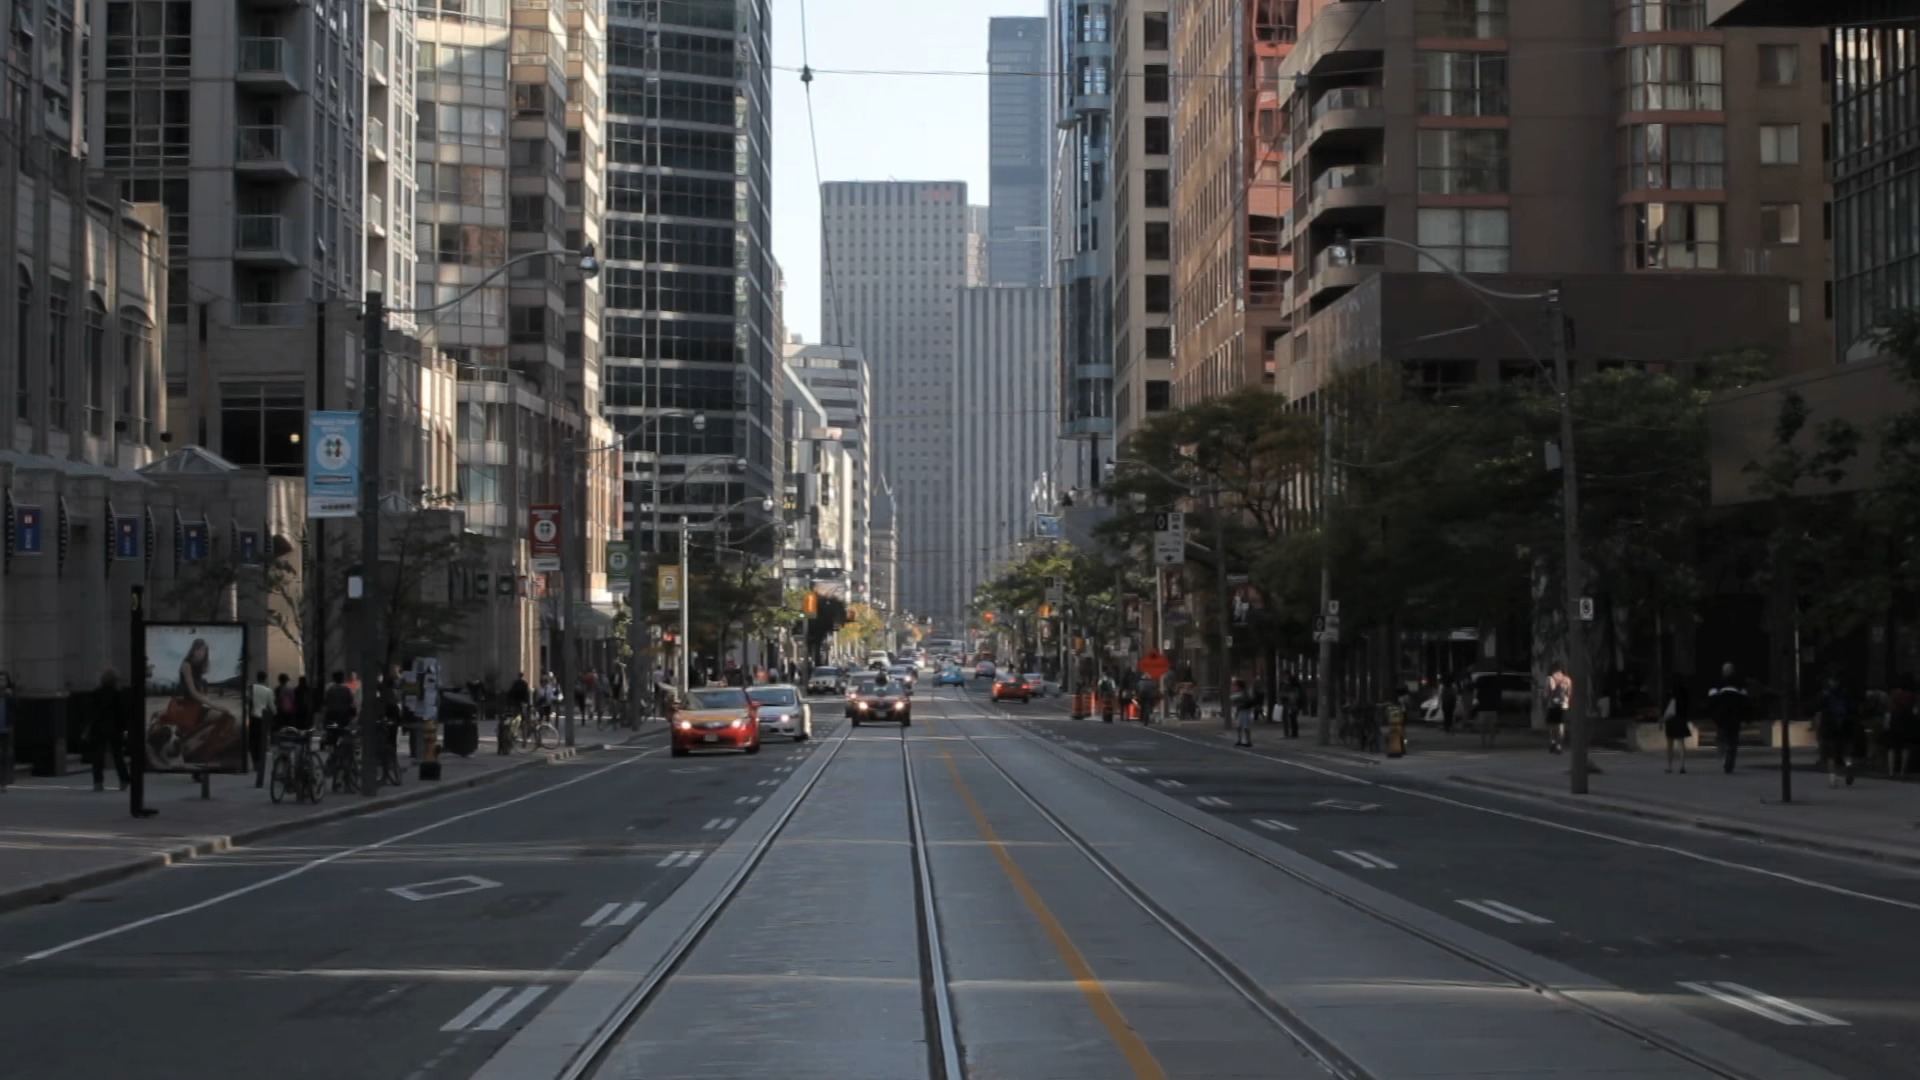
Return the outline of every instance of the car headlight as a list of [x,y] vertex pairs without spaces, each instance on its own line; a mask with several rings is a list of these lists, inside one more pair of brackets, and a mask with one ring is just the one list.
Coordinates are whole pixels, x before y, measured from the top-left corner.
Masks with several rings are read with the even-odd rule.
[[732,727],[738,728],[747,726],[750,722],[750,718],[735,718],[731,723]]
[[905,702],[896,702],[893,707],[897,711],[905,710],[907,706]]
[[869,703],[863,701],[855,703],[858,710],[867,710],[869,707]]
[[691,721],[683,720],[679,720],[677,724],[678,729],[684,731],[688,731],[692,730],[694,725]]

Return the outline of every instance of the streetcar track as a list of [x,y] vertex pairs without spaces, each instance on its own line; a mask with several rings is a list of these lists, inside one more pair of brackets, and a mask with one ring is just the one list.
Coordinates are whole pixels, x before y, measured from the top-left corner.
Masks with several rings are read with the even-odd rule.
[[[1329,898],[1510,982],[1514,988],[1530,991],[1569,1008],[1594,1021],[1725,1080],[1758,1080],[1762,1078],[1727,1064],[1542,981],[1536,980],[1494,959],[1383,910],[1268,856],[1250,841],[1262,838],[1210,830],[1142,796],[1153,792],[1135,789],[1140,782],[1088,764],[1089,771],[1119,792],[1159,814],[1213,838]],[[1077,849],[1085,845],[975,744],[976,752]],[[1095,853],[1084,852],[1126,893],[1137,892]],[[1066,752],[1046,745],[1047,740],[1014,724],[1019,737],[1036,742],[1056,754],[1066,757]],[[1150,913],[1159,919],[1150,899],[1139,898]],[[1368,1072],[1335,1073],[1344,1077],[1365,1078]],[[1000,708],[999,719],[1014,721],[1013,715]],[[1312,1031],[1311,1025],[1295,1018],[1301,1030]],[[983,718],[993,718],[993,714],[982,712]],[[1315,1032],[1315,1041],[1326,1041]]]

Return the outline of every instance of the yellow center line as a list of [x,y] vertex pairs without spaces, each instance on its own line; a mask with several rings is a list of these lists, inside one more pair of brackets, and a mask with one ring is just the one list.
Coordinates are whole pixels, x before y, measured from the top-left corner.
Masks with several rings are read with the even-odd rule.
[[1138,1080],[1167,1080],[1168,1075],[1138,1033],[1131,1025],[1074,941],[1015,861],[958,772],[957,762],[944,746],[937,752],[946,764],[956,790],[980,833],[1013,887],[1047,935],[1071,977]]

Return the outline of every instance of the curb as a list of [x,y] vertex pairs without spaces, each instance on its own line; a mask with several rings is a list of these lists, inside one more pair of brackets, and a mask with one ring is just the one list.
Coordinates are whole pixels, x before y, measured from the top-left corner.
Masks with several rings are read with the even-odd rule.
[[191,859],[229,850],[295,831],[483,786],[505,777],[621,744],[602,742],[557,749],[481,775],[434,786],[414,786],[391,795],[381,795],[369,800],[337,806],[295,819],[274,822],[127,859],[112,864],[0,892],[0,914],[58,901],[68,896]]
[[1760,841],[1830,855],[1836,854],[1905,866],[1920,866],[1920,850],[1907,851],[1855,842],[1840,838],[1813,837],[1768,829],[1710,815],[1632,803],[1600,796],[1579,797],[1532,787],[1524,784],[1456,775],[1445,778],[1450,784],[1538,800],[1590,811],[1670,824],[1679,824],[1719,834]]

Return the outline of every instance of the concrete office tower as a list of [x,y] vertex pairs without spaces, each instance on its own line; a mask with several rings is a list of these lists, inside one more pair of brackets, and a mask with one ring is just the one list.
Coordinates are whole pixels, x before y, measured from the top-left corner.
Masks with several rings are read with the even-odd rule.
[[1056,115],[1052,169],[1053,282],[1059,286],[1059,367],[1061,429],[1066,438],[1088,442],[1087,472],[1073,480],[1073,486],[1092,487],[1099,483],[1097,462],[1110,452],[1113,422],[1112,203],[1110,164],[1112,113],[1112,4],[1104,1],[1055,0],[1050,12],[1050,70],[1060,74],[1053,88]]
[[1575,362],[1688,362],[1781,322],[1769,341],[1784,371],[1825,364],[1833,354],[1833,328],[1824,299],[1832,268],[1823,222],[1828,198],[1821,147],[1828,114],[1820,72],[1824,35],[1815,31],[1710,28],[1697,0],[1533,2],[1412,0],[1406,3],[1301,3],[1297,44],[1275,74],[1285,128],[1275,132],[1291,182],[1291,324],[1278,389],[1295,397],[1311,393],[1331,367],[1397,359],[1417,381],[1438,389],[1531,366],[1504,329],[1440,335],[1478,319],[1477,304],[1410,251],[1361,246],[1351,266],[1335,248],[1339,236],[1384,236],[1424,245],[1448,266],[1474,273],[1517,275],[1510,291],[1536,291],[1549,275],[1565,278],[1568,313],[1578,322]]
[[[630,434],[628,502],[635,540],[643,553],[658,538],[661,551],[675,549],[679,515],[701,522],[733,505],[729,530],[734,542],[771,553],[777,532],[757,500],[777,495],[773,467],[777,394],[774,375],[781,345],[775,338],[771,244],[771,78],[769,6],[761,0],[678,0],[670,3],[621,3],[612,8],[609,30],[603,350],[608,412],[621,432]],[[731,471],[727,463],[745,458],[745,471]]]
[[846,599],[867,603],[873,592],[872,528],[874,509],[874,474],[872,464],[873,402],[869,368],[860,351],[849,346],[810,344],[794,341],[785,347],[785,366],[792,379],[805,385],[826,412],[828,426],[840,430],[840,439],[849,456],[851,506],[846,573]]
[[1022,544],[1033,536],[1035,513],[1053,513],[1057,478],[1057,300],[1054,289],[1044,286],[967,288],[960,291],[957,320],[957,364],[952,413],[955,418],[954,447],[949,459],[965,465],[951,472],[941,494],[963,510],[954,516],[947,563],[950,583],[939,607],[917,611],[943,629],[963,627],[974,592],[1002,567],[1020,556]]
[[[1284,282],[1290,260],[1281,239],[1289,201],[1279,161],[1277,72],[1296,37],[1299,0],[1198,0],[1172,6],[1172,55],[1178,71],[1220,73],[1218,77],[1176,79],[1173,89],[1173,127],[1180,134],[1172,150],[1173,218],[1178,224],[1171,302],[1175,332],[1175,404],[1188,404],[1272,379],[1270,357],[1285,333]],[[1347,4],[1349,8],[1387,5]],[[1148,198],[1159,193],[1150,183]]]
[[[415,237],[416,192],[416,103],[417,23],[413,8],[377,1],[366,5],[365,96],[366,117],[364,201],[364,291],[382,293],[389,308],[413,308],[417,257]],[[412,315],[398,314],[392,317],[392,326],[411,333],[417,325]]]
[[800,374],[807,369],[788,364],[782,366],[784,460],[788,463],[784,479],[785,517],[790,533],[780,561],[784,588],[807,589],[850,600],[851,559],[856,531],[854,490],[857,448],[848,446],[845,431],[836,425],[818,390]]
[[1113,412],[1115,444],[1123,443],[1140,424],[1171,407],[1173,377],[1171,155],[1172,144],[1169,1],[1165,0],[1123,0],[1114,7],[1113,153],[1112,339],[1115,376]]
[[1045,75],[1050,63],[1046,17],[996,17],[989,19],[989,225],[987,231],[988,284],[1032,287],[1045,284],[1050,270],[1048,212],[1050,202],[1051,88]]
[[[822,314],[825,341],[861,349],[872,370],[875,418],[873,473],[890,483],[898,512],[891,520],[897,552],[899,604],[917,613],[944,603],[949,525],[958,507],[948,491],[953,471],[971,466],[951,460],[955,314],[958,290],[981,282],[968,252],[975,246],[969,226],[975,217],[964,182],[830,182],[822,185]],[[879,552],[875,552],[874,592],[879,597]],[[876,506],[873,527],[878,534],[883,521]]]

